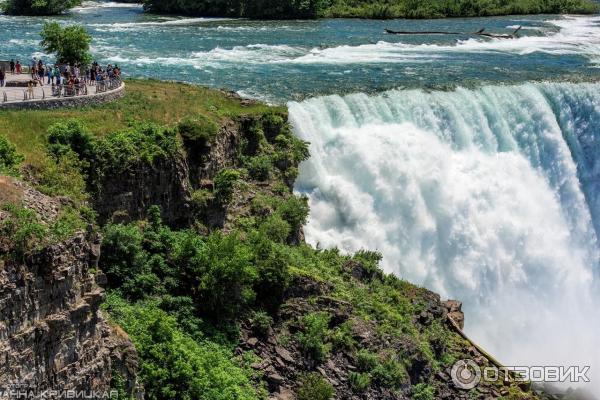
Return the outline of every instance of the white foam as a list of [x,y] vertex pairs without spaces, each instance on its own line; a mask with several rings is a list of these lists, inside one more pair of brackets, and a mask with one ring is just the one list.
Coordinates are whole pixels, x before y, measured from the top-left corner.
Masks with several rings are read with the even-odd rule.
[[120,8],[139,9],[143,9],[143,4],[139,3],[130,3],[108,2],[84,1],[81,6],[75,7],[71,9],[72,11],[83,12],[91,11],[99,9],[108,8]]
[[119,62],[123,63],[126,62],[141,65],[150,65],[155,64],[168,65],[191,66],[196,68],[213,67],[217,67],[224,63],[231,63],[238,64],[243,60],[244,64],[262,64],[270,62],[279,62],[303,54],[304,50],[300,48],[284,45],[253,44],[245,46],[238,46],[228,49],[217,47],[209,51],[193,52],[186,57],[151,57],[147,56],[143,57],[129,57],[123,54],[114,53],[103,58],[108,61]]
[[97,28],[102,28],[104,27],[116,30],[136,30],[140,28],[172,27],[175,26],[187,26],[201,24],[218,21],[231,20],[227,18],[161,18],[153,21],[127,22],[125,23],[103,23],[91,24],[87,25]]

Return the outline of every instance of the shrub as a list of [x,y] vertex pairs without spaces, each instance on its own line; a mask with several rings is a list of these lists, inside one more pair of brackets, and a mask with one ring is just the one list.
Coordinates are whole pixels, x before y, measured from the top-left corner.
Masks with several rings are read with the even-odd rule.
[[140,162],[152,165],[157,160],[165,159],[173,156],[179,151],[180,145],[175,130],[148,123],[143,123],[135,126],[127,130],[111,133],[97,143],[97,164],[94,169],[102,169],[101,173],[108,174],[115,174],[127,170],[130,166]]
[[413,386],[412,390],[413,394],[411,398],[414,400],[434,400],[435,391],[434,388],[425,383],[420,383]]
[[333,397],[334,391],[332,386],[318,373],[312,373],[304,375],[301,379],[297,394],[297,400],[329,400]]
[[253,263],[253,254],[251,249],[246,245],[234,234],[225,236],[217,232],[209,236],[198,252],[197,256],[190,260],[188,273],[193,274],[198,295],[198,304],[206,313],[214,317],[231,318],[254,301],[256,294],[252,288],[257,278],[257,271]]
[[262,336],[266,336],[273,322],[273,318],[267,313],[263,311],[254,311],[250,319],[251,324],[253,332],[257,335]]
[[198,213],[202,213],[211,203],[214,199],[213,193],[208,190],[202,189],[198,189],[200,190],[196,190],[192,193],[191,200],[191,204],[194,212]]
[[352,351],[355,348],[356,342],[353,337],[353,333],[352,328],[348,321],[339,326],[332,330],[330,336],[330,340],[334,348],[342,350]]
[[196,117],[185,119],[178,124],[177,129],[179,133],[184,139],[189,141],[198,142],[203,145],[206,145],[212,142],[218,134],[218,126],[214,121],[202,114],[198,114]]
[[399,388],[408,381],[408,375],[403,364],[391,357],[388,357],[381,362],[373,369],[372,373],[374,380],[384,387],[393,388]]
[[309,213],[308,198],[305,196],[297,197],[299,196],[291,196],[282,202],[277,209],[277,213],[281,216],[283,220],[287,221],[290,226],[292,232],[297,232],[306,223]]
[[323,362],[327,357],[330,351],[331,347],[330,343],[326,343],[328,336],[328,326],[330,317],[327,313],[321,312],[309,314],[303,317],[302,321],[303,331],[298,333],[298,341],[304,353],[318,363]]
[[270,310],[274,310],[279,306],[284,292],[288,285],[289,279],[289,268],[290,258],[288,249],[271,241],[265,236],[258,233],[251,236],[251,245],[254,251],[254,264],[257,268],[258,278],[254,286],[257,298],[262,305]]
[[96,148],[95,139],[92,135],[79,120],[74,119],[66,122],[62,122],[54,124],[48,129],[48,151],[57,159],[71,151],[78,155],[79,159],[91,161],[95,158]]
[[[71,25],[62,27],[58,22],[45,22],[42,30],[40,33],[42,40],[40,44],[46,53],[55,54],[57,63],[65,63],[86,65],[90,63],[92,59],[89,49],[92,39],[84,27],[80,25]],[[66,2],[67,4],[75,2],[72,0]]]
[[109,287],[120,288],[124,296],[131,299],[138,299],[154,291],[154,285],[160,280],[149,268],[149,255],[144,248],[144,234],[137,225],[122,225],[108,225],[105,230],[102,246],[102,252],[101,265],[108,278]]
[[290,225],[285,221],[278,215],[271,215],[265,219],[265,221],[260,224],[259,228],[260,232],[271,240],[278,243],[284,243],[290,234],[291,230]]
[[272,165],[271,160],[268,156],[256,156],[250,158],[246,163],[246,167],[251,177],[257,180],[262,181],[268,180],[271,174]]
[[360,349],[357,354],[357,361],[359,370],[363,372],[369,372],[373,370],[378,364],[379,360],[378,355],[369,351],[365,349]]
[[42,224],[37,215],[34,211],[12,204],[5,204],[1,209],[9,213],[9,217],[4,219],[0,227],[1,236],[10,241],[10,245],[18,256],[22,256],[29,251],[35,248],[47,237],[48,231],[46,225]]
[[379,266],[382,257],[381,253],[374,251],[364,250],[360,250],[354,254],[353,259],[362,265],[365,277],[368,281],[376,277],[383,278],[383,273]]
[[6,137],[0,135],[0,174],[17,175],[20,164],[24,161],[24,157],[18,153],[17,154],[16,146],[9,141]]
[[220,204],[226,204],[230,202],[234,191],[235,185],[238,181],[240,177],[240,173],[238,171],[229,169],[223,169],[215,176],[214,181],[214,191],[215,197]]
[[178,326],[176,319],[157,307],[154,302],[143,302],[131,305],[114,294],[110,294],[105,305],[111,316],[130,336],[135,346],[140,359],[139,373],[147,398],[151,400],[228,400],[232,399],[245,400],[256,400],[261,397],[251,382],[252,372],[250,368],[242,366],[241,360],[237,359],[228,347],[209,341],[196,341]]
[[83,220],[78,210],[68,206],[63,206],[56,220],[50,227],[49,231],[50,235],[54,241],[60,241],[68,239],[78,231],[82,231],[86,228],[87,222]]
[[350,383],[353,389],[358,392],[363,392],[367,390],[371,384],[371,376],[367,373],[363,373],[351,372],[348,377]]
[[88,164],[80,161],[75,153],[70,150],[56,159],[53,158],[45,160],[45,164],[40,170],[35,173],[35,178],[37,182],[36,187],[39,191],[50,196],[67,196],[79,203],[84,202],[88,197],[86,190],[86,183],[82,172]]

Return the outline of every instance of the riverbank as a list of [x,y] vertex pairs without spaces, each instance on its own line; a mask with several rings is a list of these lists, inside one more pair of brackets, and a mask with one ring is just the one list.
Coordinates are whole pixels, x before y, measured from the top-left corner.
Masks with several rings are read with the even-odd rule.
[[505,1],[495,0],[491,1],[479,0],[426,0],[422,1],[404,0],[391,1],[387,0],[372,1],[362,0],[334,0],[330,2],[315,0],[300,2],[284,0],[240,1],[234,4],[224,2],[217,4],[207,1],[184,0],[175,2],[159,0],[144,0],[144,7],[150,12],[210,17],[226,17],[260,19],[294,19],[339,18],[388,19],[401,18],[424,19],[518,15],[545,14],[593,14],[600,11],[599,4],[591,0],[511,0]]

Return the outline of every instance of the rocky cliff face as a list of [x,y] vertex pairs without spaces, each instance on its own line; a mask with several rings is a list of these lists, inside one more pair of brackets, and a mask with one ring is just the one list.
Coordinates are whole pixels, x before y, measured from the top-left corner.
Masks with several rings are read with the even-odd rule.
[[141,162],[119,174],[105,177],[100,181],[100,189],[93,200],[94,206],[98,213],[98,222],[103,224],[109,221],[120,222],[128,222],[146,218],[147,209],[153,205],[160,205],[163,213],[163,218],[169,225],[178,226],[185,225],[189,217],[189,207],[190,191],[187,162],[180,153],[178,156],[159,160],[153,165]]
[[[104,294],[97,282],[103,275],[94,273],[99,255],[99,239],[81,232],[62,242],[45,246],[22,257],[16,257],[11,253],[9,243],[11,238],[3,238],[0,248],[0,382],[3,386],[18,385],[28,385],[35,389],[56,390],[74,389],[79,390],[107,391],[111,389],[111,382],[117,373],[124,379],[126,387],[135,392],[136,384],[137,355],[133,346],[125,334],[120,334],[107,323],[99,309]],[[8,202],[35,210],[43,221],[50,222],[55,218],[61,203],[9,178],[0,177],[0,204]],[[0,211],[0,225],[7,217],[7,213]]]

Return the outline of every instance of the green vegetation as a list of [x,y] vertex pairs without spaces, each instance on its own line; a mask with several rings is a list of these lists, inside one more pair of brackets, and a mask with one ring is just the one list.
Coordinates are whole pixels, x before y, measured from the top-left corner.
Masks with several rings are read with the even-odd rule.
[[569,13],[593,13],[598,11],[598,5],[592,0],[380,0],[376,1],[364,0],[232,0],[211,1],[207,0],[144,0],[145,7],[148,11],[163,13],[180,13],[192,15],[253,18],[262,19],[306,19],[322,17],[345,17],[382,19],[393,18],[422,18],[467,17],[519,14],[533,14],[546,13],[550,14]]
[[435,389],[429,385],[424,383],[420,383],[413,386],[413,391],[412,400],[435,400]]
[[329,400],[333,397],[334,391],[333,387],[318,373],[309,373],[300,379],[300,384],[297,395],[297,400]]
[[146,10],[159,13],[181,13],[193,15],[238,17],[268,19],[277,19],[294,18],[303,19],[316,18],[325,6],[327,0],[220,0],[222,1],[196,0],[144,0],[144,6]]
[[70,207],[64,207],[55,220],[48,223],[42,221],[35,211],[26,208],[20,205],[9,203],[5,203],[0,210],[7,216],[0,223],[0,236],[15,257],[21,259],[28,253],[49,244],[53,244],[71,237],[74,233],[85,229],[87,222],[78,211]]
[[18,170],[20,165],[24,159],[22,155],[17,152],[16,146],[9,141],[6,137],[0,135],[0,174],[11,175],[18,175]]
[[72,65],[79,64],[86,65],[90,63],[92,59],[89,49],[92,39],[83,26],[77,25],[73,25],[62,27],[58,22],[45,22],[42,30],[40,34],[42,38],[41,45],[44,50],[48,53],[55,54],[57,63],[68,63]]
[[8,0],[0,5],[0,9],[6,13],[12,15],[55,15],[60,14],[67,10],[80,4],[81,4],[81,0]]
[[214,191],[215,197],[220,204],[226,204],[230,202],[233,194],[234,189],[236,184],[240,178],[240,174],[238,171],[230,169],[222,169],[217,175],[214,180]]
[[302,323],[303,331],[298,334],[298,341],[301,347],[308,357],[319,363],[323,362],[327,357],[331,349],[331,344],[326,342],[328,338],[328,328],[330,316],[323,312],[319,313],[312,313],[304,316]]
[[354,390],[358,392],[363,392],[367,390],[371,385],[371,378],[369,374],[363,373],[351,372],[348,378]]
[[188,335],[175,318],[164,311],[153,301],[140,302],[133,305],[113,294],[108,296],[105,306],[114,321],[127,331],[134,343],[141,360],[140,374],[147,398],[153,400],[228,400],[232,399],[247,400],[259,400],[263,395],[264,389],[251,385],[253,373],[246,360],[234,356],[230,347],[208,340],[198,340]]
[[205,115],[199,114],[192,118],[187,118],[180,122],[177,127],[179,133],[183,139],[196,142],[200,142],[204,145],[206,145],[213,141],[217,135],[219,127],[215,122]]
[[598,11],[598,4],[591,0],[380,0],[375,2],[364,0],[332,0],[331,6],[324,11],[323,16],[328,17],[351,17],[380,19],[397,18],[418,18],[471,17],[524,14],[546,14],[577,13],[590,14]]
[[94,107],[53,110],[0,110],[0,137],[4,136],[17,146],[20,153],[24,155],[26,163],[41,168],[46,165],[47,151],[47,138],[43,133],[56,123],[63,123],[76,118],[92,136],[99,137],[129,129],[135,126],[151,124],[175,128],[179,122],[189,119],[196,120],[202,118],[220,127],[226,121],[241,115],[255,116],[273,113],[286,113],[285,108],[267,106],[260,103],[242,105],[236,98],[232,98],[219,91],[181,83],[171,83],[148,80],[127,80],[126,85],[126,95],[119,100]]

